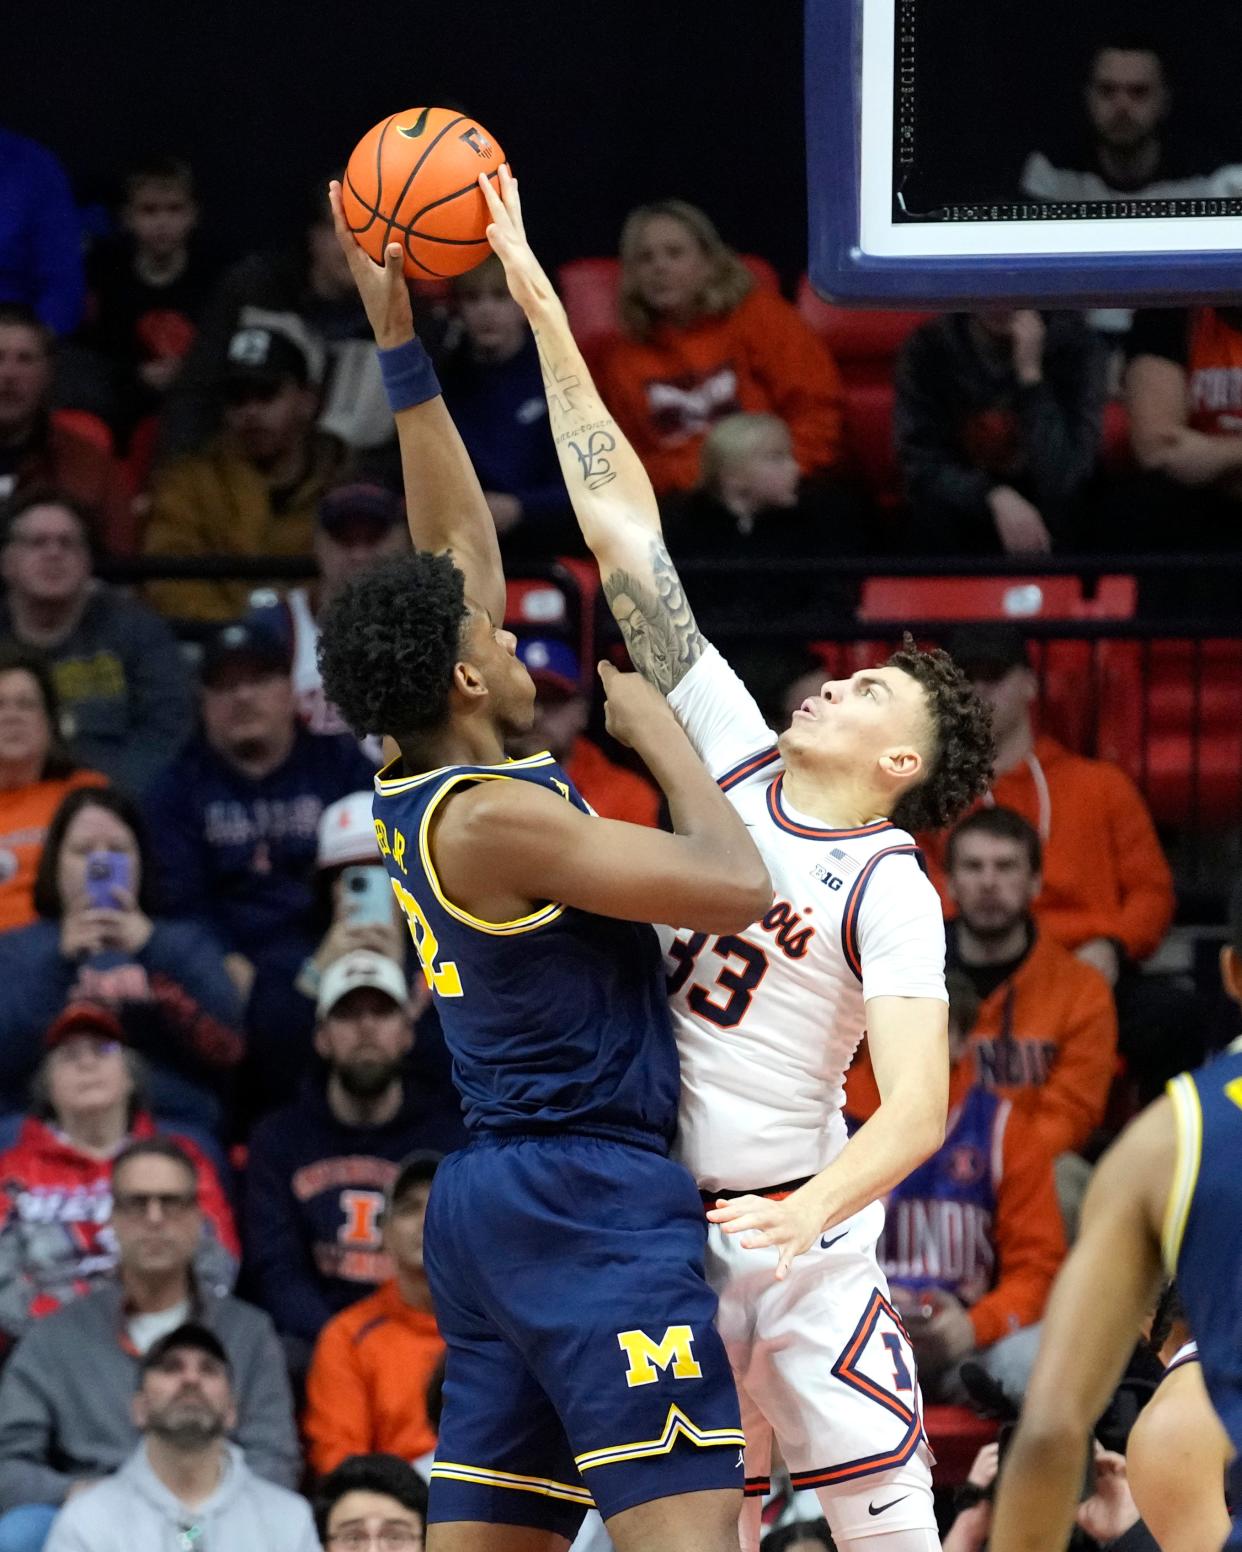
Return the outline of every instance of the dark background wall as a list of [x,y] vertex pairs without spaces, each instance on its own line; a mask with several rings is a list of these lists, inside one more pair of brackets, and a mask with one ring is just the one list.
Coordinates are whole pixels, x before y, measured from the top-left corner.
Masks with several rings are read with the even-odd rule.
[[522,181],[529,227],[548,259],[613,251],[626,208],[644,199],[675,193],[708,207],[731,242],[767,253],[791,276],[806,263],[801,18],[798,0],[595,0],[585,5],[544,0],[475,0],[456,5],[416,0],[159,0],[15,0],[6,9],[0,56],[0,121],[53,147],[84,193],[104,188],[129,158],[160,147],[188,157],[198,172],[210,224],[229,251],[265,245],[289,232],[303,200],[371,124],[391,112],[427,102],[457,103],[479,117],[505,147]]

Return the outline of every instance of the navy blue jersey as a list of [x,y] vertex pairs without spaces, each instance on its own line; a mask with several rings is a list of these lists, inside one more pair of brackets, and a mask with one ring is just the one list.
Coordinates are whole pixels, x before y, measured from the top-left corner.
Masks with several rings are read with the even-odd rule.
[[[582,1130],[667,1146],[674,1131],[680,1078],[666,999],[662,957],[654,929],[547,902],[522,919],[500,923],[483,922],[448,899],[435,873],[428,841],[429,826],[440,804],[452,794],[480,781],[521,780],[545,787],[586,814],[591,812],[560,767],[547,753],[497,766],[452,766],[414,777],[392,774],[394,766],[376,776],[375,820],[379,846],[435,997],[468,1127],[475,1131]],[[499,855],[507,838],[499,831],[492,842]]]
[[1196,1343],[1209,1396],[1235,1448],[1242,1454],[1242,1040],[1194,1073],[1180,1075],[1169,1086],[1177,1127],[1177,1159],[1164,1227],[1164,1255],[1170,1275],[1175,1275]]

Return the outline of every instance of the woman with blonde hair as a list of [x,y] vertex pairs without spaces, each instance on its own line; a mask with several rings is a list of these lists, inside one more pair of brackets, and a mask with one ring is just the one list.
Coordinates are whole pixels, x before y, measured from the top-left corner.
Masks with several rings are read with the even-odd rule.
[[603,395],[646,466],[658,494],[691,489],[698,477],[700,448],[708,430],[719,418],[742,411],[777,415],[788,426],[799,466],[805,475],[832,466],[840,457],[842,385],[837,368],[821,342],[790,304],[757,283],[740,258],[724,243],[706,213],[683,201],[667,200],[639,207],[627,217],[621,237],[621,316],[624,330],[605,355],[602,371]]

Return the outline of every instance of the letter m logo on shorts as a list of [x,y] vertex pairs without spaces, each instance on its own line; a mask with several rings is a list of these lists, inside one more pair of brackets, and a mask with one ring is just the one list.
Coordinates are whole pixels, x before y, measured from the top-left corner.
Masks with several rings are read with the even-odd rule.
[[673,1377],[679,1379],[701,1378],[702,1370],[693,1353],[693,1331],[689,1325],[674,1325],[666,1328],[662,1338],[657,1342],[640,1329],[618,1333],[618,1344],[628,1358],[627,1385],[632,1388],[657,1382],[661,1373],[671,1367]]

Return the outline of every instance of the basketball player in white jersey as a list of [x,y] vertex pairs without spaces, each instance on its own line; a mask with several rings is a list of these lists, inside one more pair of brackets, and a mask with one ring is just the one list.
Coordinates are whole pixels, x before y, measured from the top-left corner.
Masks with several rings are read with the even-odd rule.
[[[663,541],[651,483],[593,386],[556,296],[524,239],[515,184],[501,171],[502,201],[488,190],[492,241],[538,341],[553,429],[574,507],[636,668],[665,693],[701,757],[742,813],[770,872],[777,897],[767,914],[744,933],[720,938],[680,933],[668,943],[671,995],[682,1067],[679,1150],[710,1205],[708,1270],[720,1294],[719,1326],[734,1365],[747,1439],[748,1509],[742,1520],[744,1545],[755,1549],[774,1436],[796,1486],[818,1489],[837,1546],[879,1552],[928,1552],[938,1546],[913,1354],[874,1254],[884,1215],[880,1197],[941,1145],[948,1081],[943,923],[937,895],[921,870],[914,841],[889,816],[911,825],[948,824],[987,787],[992,749],[988,714],[948,658],[908,647],[878,669],[824,685],[777,740],[739,679],[700,634]],[[883,1103],[848,1143],[841,1109],[844,1075],[865,1028]]]

